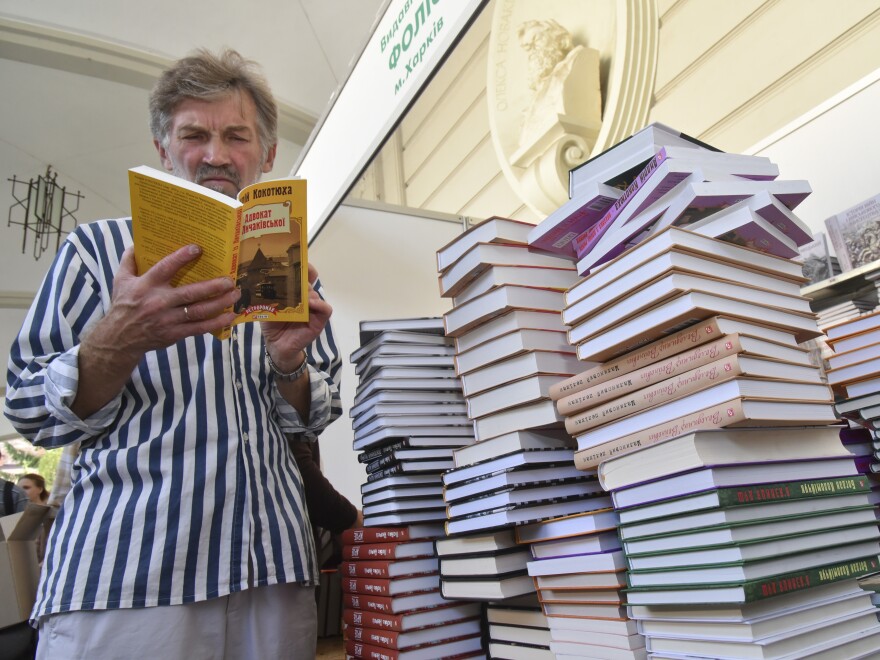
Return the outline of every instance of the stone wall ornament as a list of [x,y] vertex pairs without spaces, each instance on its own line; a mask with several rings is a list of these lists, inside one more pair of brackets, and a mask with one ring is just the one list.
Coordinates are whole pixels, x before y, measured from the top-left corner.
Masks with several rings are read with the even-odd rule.
[[657,50],[657,12],[654,0],[546,0],[538,4],[527,0],[497,0],[494,5],[488,57],[487,92],[492,139],[503,173],[526,205],[541,217],[545,217],[568,199],[568,174],[569,170],[644,126],[650,105]]

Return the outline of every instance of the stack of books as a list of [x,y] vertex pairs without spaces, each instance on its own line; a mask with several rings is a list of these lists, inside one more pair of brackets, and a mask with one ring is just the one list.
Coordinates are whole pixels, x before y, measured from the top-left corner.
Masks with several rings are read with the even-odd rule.
[[556,660],[556,656],[550,649],[551,640],[548,619],[543,613],[540,604],[533,593],[526,596],[488,603],[486,607],[486,617],[489,639],[489,657],[494,658],[503,658],[513,660]]
[[823,309],[817,312],[819,325],[823,330],[829,326],[838,324],[842,322],[854,319],[866,313],[873,311],[877,306],[877,296],[875,291],[873,295],[857,297],[841,302]]
[[617,532],[618,514],[609,507],[591,512],[553,519],[516,528],[517,541],[530,547],[531,558],[526,569],[534,580],[538,596],[550,630],[550,649],[559,656],[633,659],[646,658],[645,642],[624,609],[625,563]]
[[447,505],[447,532],[453,544],[460,535],[467,535],[467,543],[486,545],[479,562],[468,562],[468,574],[452,570],[464,563],[451,559],[441,566],[444,595],[489,600],[514,596],[535,591],[526,571],[527,548],[495,548],[497,532],[510,533],[512,526],[549,517],[610,506],[610,500],[603,501],[594,475],[587,475],[573,468],[573,441],[563,432],[561,420],[547,394],[551,385],[583,368],[569,343],[559,315],[564,293],[578,278],[569,260],[530,251],[525,238],[532,225],[503,218],[491,218],[464,233],[437,252],[441,296],[452,297],[453,307],[444,317],[446,333],[456,341],[455,371],[459,375],[477,443],[453,452],[454,468],[443,474],[444,498]]
[[826,424],[835,422],[831,392],[798,343],[821,335],[806,298],[800,295],[800,266],[792,261],[673,227],[643,242],[584,279],[567,292],[563,319],[570,325],[569,336],[582,359],[599,364],[553,387],[550,394],[567,417],[566,426],[578,438],[577,466],[588,470],[615,454],[701,427],[740,425]]
[[344,639],[347,657],[385,659],[428,659],[484,656],[481,634],[481,608],[477,603],[452,603],[443,598],[439,590],[438,560],[434,550],[434,539],[443,534],[442,525],[424,524],[398,527],[349,529],[343,532],[343,562],[339,569],[342,575]]
[[563,304],[563,293],[578,279],[571,263],[564,258],[531,252],[524,238],[533,225],[503,218],[492,218],[467,230],[437,252],[441,296],[452,298],[453,308],[444,315],[445,334],[455,340],[455,369],[461,380],[476,439],[481,441],[522,429],[561,426],[546,391],[554,381],[577,372],[579,362],[567,340],[559,315]]
[[869,499],[870,482],[859,470],[852,453],[840,442],[840,426],[716,429],[694,431],[604,461],[599,468],[599,480],[612,494],[628,568],[626,600],[653,657],[808,657],[825,652],[826,657],[863,657],[880,651],[880,627],[870,595],[860,589],[856,578],[879,571],[880,535],[875,507]]
[[829,368],[827,372],[828,382],[839,392],[836,408],[840,415],[854,421],[861,426],[872,429],[877,428],[880,417],[880,312],[873,312],[825,328],[826,340],[833,352],[828,358]]
[[627,200],[625,192],[652,158],[665,146],[684,153],[719,152],[715,148],[656,121],[627,139],[584,163],[571,171],[569,185],[569,200],[534,228],[528,235],[529,246],[532,250],[561,255],[573,261],[579,259],[575,240],[601,220],[613,205],[622,206]]
[[452,454],[455,449],[474,442],[473,434],[460,384],[454,369],[454,347],[451,340],[444,336],[442,318],[413,318],[360,322],[361,346],[350,356],[359,380],[350,414],[354,431],[353,445],[368,474],[368,480],[362,487],[364,522],[366,526],[394,525],[446,519],[440,477],[443,471],[453,466]]
[[502,600],[534,592],[532,582],[525,571],[529,552],[517,545],[512,529],[502,529],[491,533],[451,536],[436,541],[436,551],[440,561],[441,593],[450,600],[464,599],[482,601]]
[[[812,191],[806,181],[778,180],[778,167],[766,158],[724,153],[665,126],[654,124],[598,156],[571,172],[571,192],[589,196],[604,193],[610,180],[626,188],[603,212],[588,215],[573,200],[543,221],[529,236],[532,249],[552,251],[548,237],[565,246],[567,256],[575,255],[578,274],[585,275],[633,246],[673,225],[686,226],[704,235],[725,238],[786,258],[799,257],[799,247],[813,241],[811,230],[791,211]],[[568,231],[562,236],[556,235],[563,229]]]
[[872,312],[826,327],[827,343],[832,351],[827,358],[828,367],[827,378],[837,392],[836,409],[838,414],[849,422],[852,427],[841,436],[851,450],[859,453],[865,463],[865,471],[872,483],[875,503],[880,503],[880,442],[876,431],[880,426],[880,312]]

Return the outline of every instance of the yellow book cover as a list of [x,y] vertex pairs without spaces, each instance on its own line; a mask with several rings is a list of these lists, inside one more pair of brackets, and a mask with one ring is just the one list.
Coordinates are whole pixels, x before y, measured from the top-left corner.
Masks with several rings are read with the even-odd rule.
[[[252,321],[302,322],[308,320],[308,289],[306,194],[306,181],[302,179],[287,179],[259,182],[244,188],[235,199],[162,171],[146,166],[129,169],[129,178],[135,257],[139,273],[143,273],[164,257],[185,245],[196,244],[202,248],[202,256],[180,272],[173,282],[175,286],[225,276],[231,277],[243,294],[234,308],[238,315],[232,325]],[[221,340],[229,337],[230,327],[217,334]]]

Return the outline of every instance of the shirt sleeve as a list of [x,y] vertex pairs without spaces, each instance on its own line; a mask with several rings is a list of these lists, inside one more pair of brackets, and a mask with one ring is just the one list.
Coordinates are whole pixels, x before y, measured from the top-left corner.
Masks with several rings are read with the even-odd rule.
[[60,249],[30,308],[19,334],[11,347],[7,373],[7,391],[4,413],[18,432],[37,446],[56,447],[89,439],[101,434],[112,422],[120,408],[121,394],[87,419],[80,419],[69,409],[77,394],[79,378],[78,365],[79,342],[83,332],[104,315],[104,308],[101,289],[82,255],[95,255],[95,246],[81,227],[68,237]]
[[[311,397],[309,422],[305,423],[295,408],[284,399],[275,386],[275,399],[280,412],[282,429],[286,434],[294,434],[305,440],[314,440],[327,426],[341,415],[342,411],[340,392],[342,365],[341,358],[329,320],[319,337],[305,350],[310,381]],[[319,279],[313,285],[314,289],[324,300],[323,289]]]

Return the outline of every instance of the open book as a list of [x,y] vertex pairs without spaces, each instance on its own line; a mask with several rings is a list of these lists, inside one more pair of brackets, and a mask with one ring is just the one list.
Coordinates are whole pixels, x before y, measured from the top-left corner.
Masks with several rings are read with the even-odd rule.
[[[145,166],[129,169],[129,180],[135,255],[138,271],[143,273],[164,257],[187,244],[198,244],[203,252],[199,259],[180,271],[172,283],[176,286],[224,276],[230,276],[243,293],[235,308],[238,315],[232,325],[250,321],[268,321],[299,322],[308,320],[308,286],[306,206],[306,180],[289,179],[260,182],[245,187],[235,199],[173,175]],[[229,336],[230,327],[216,334],[221,340]]]

